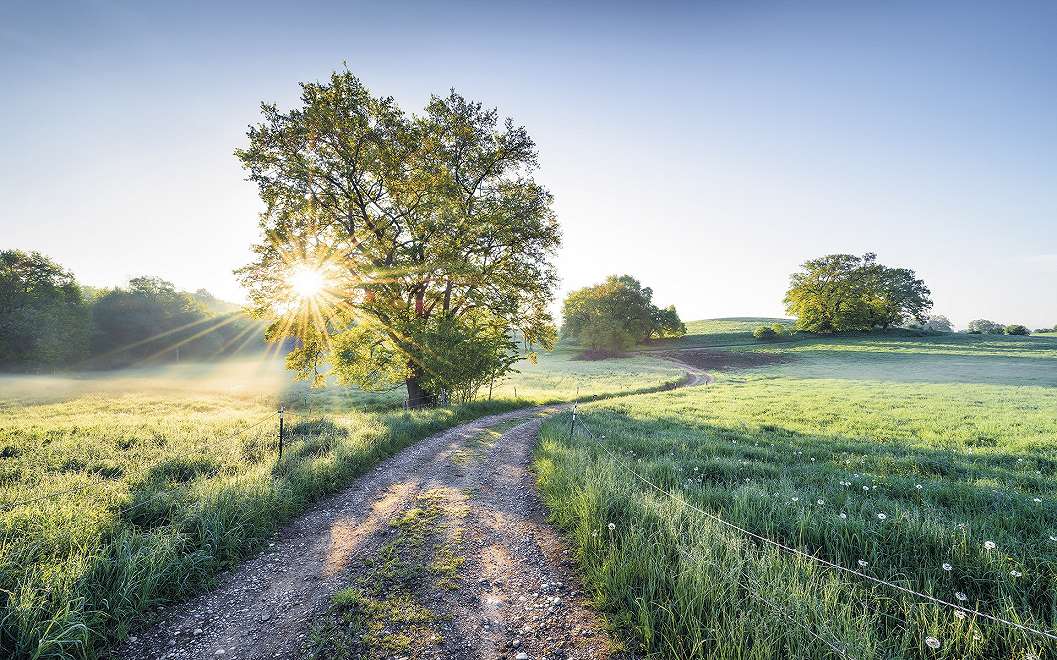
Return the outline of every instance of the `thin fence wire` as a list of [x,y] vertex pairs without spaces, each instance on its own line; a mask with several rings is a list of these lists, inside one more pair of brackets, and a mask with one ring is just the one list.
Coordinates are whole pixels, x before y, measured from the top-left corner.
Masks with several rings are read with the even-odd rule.
[[1014,628],[1026,633],[1057,641],[1057,634],[1024,625],[999,616],[992,615],[973,608],[961,606],[945,600],[862,572],[830,561],[743,528],[697,506],[678,495],[658,485],[634,469],[600,440],[589,426],[578,417],[574,406],[572,411],[573,427],[578,427],[586,431],[588,435],[610,458],[633,476],[654,490],[713,521],[773,547],[827,567],[865,580],[960,612]]

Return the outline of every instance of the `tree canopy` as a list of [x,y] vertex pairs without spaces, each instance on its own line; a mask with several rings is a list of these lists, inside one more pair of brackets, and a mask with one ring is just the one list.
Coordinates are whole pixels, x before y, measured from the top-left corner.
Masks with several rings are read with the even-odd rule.
[[89,334],[89,309],[81,290],[72,274],[47,257],[37,252],[28,253],[16,250],[0,251],[0,368],[16,370],[62,365],[82,359],[87,353]]
[[[428,405],[483,378],[500,376],[512,367],[510,336],[518,335],[530,346],[550,347],[557,336],[548,307],[558,280],[552,262],[561,239],[549,192],[531,177],[537,165],[536,146],[525,129],[455,92],[431,98],[422,115],[407,116],[389,97],[375,97],[351,72],[335,72],[326,83],[302,83],[301,106],[283,113],[275,105],[262,105],[264,121],[248,130],[249,146],[236,152],[265,203],[255,261],[238,271],[259,315],[271,319],[268,336],[273,341],[294,337],[298,346],[287,359],[300,376],[320,379],[327,364],[343,380],[371,390],[405,382],[410,406]],[[299,295],[290,282],[291,270],[308,267],[320,273],[325,284],[316,295]],[[460,351],[478,341],[495,349],[469,373]]]
[[876,328],[886,328],[912,321],[923,324],[932,305],[928,289],[912,270],[904,268],[892,268],[877,263],[875,254],[868,253],[861,257],[845,254],[833,254],[805,262],[799,272],[793,274],[785,299],[786,311],[797,318],[797,329],[823,333],[851,331],[866,331]]
[[244,349],[261,349],[261,327],[243,314],[239,306],[219,300],[203,289],[193,294],[177,291],[171,283],[156,277],[133,278],[126,287],[96,289],[79,285],[72,274],[44,255],[11,250],[0,252],[0,370],[25,371],[61,368],[109,368],[180,360],[203,360],[230,355]]
[[968,325],[968,332],[972,334],[1004,334],[1004,325],[985,319],[974,319]]
[[680,336],[686,333],[686,327],[680,319],[674,306],[660,308],[652,303],[652,289],[641,285],[637,279],[628,275],[619,276],[613,275],[600,284],[579,289],[569,293],[563,304],[563,334],[594,350],[620,351],[654,337]]

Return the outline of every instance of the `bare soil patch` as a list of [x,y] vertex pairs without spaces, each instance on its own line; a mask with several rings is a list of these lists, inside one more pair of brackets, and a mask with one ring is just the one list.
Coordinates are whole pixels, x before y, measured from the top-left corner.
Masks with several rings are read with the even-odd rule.
[[730,370],[760,367],[784,363],[791,361],[789,356],[775,353],[755,352],[735,352],[694,349],[684,349],[659,353],[661,357],[701,369],[716,370]]

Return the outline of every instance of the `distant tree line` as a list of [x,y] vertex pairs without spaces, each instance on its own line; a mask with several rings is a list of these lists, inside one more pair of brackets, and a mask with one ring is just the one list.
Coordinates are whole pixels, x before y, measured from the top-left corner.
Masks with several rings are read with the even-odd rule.
[[672,337],[686,334],[686,328],[673,305],[661,309],[652,302],[652,289],[641,285],[637,279],[628,275],[612,275],[599,284],[582,288],[569,293],[564,302],[562,334],[593,350],[620,351],[654,338]]
[[250,349],[259,349],[264,343],[259,324],[243,316],[239,307],[219,300],[203,289],[193,293],[177,291],[171,283],[156,277],[133,278],[126,287],[99,289],[80,285],[72,273],[39,252],[0,251],[0,371],[37,371],[46,369],[115,368],[136,364],[208,359]]

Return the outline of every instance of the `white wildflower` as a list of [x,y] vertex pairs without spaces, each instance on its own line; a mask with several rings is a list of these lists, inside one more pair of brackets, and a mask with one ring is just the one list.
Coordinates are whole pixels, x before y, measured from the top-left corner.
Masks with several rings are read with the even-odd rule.
[[940,641],[934,637],[930,636],[925,639],[926,645],[932,649],[939,649],[941,645]]
[[942,566],[943,570],[948,572],[952,571],[953,566],[949,563],[943,563]]
[[967,596],[964,592],[960,592],[960,591],[955,593],[955,595],[956,599],[962,602],[964,602],[968,600]]
[[616,525],[612,522],[608,524],[608,529],[611,531],[615,530]]
[[886,520],[887,516],[885,513],[877,513],[877,518],[882,521]]
[[996,545],[993,541],[989,540],[984,542],[983,547],[988,550],[992,550],[996,548]]
[[859,567],[864,568],[868,566],[868,564],[866,561],[859,559],[857,562],[859,566]]

